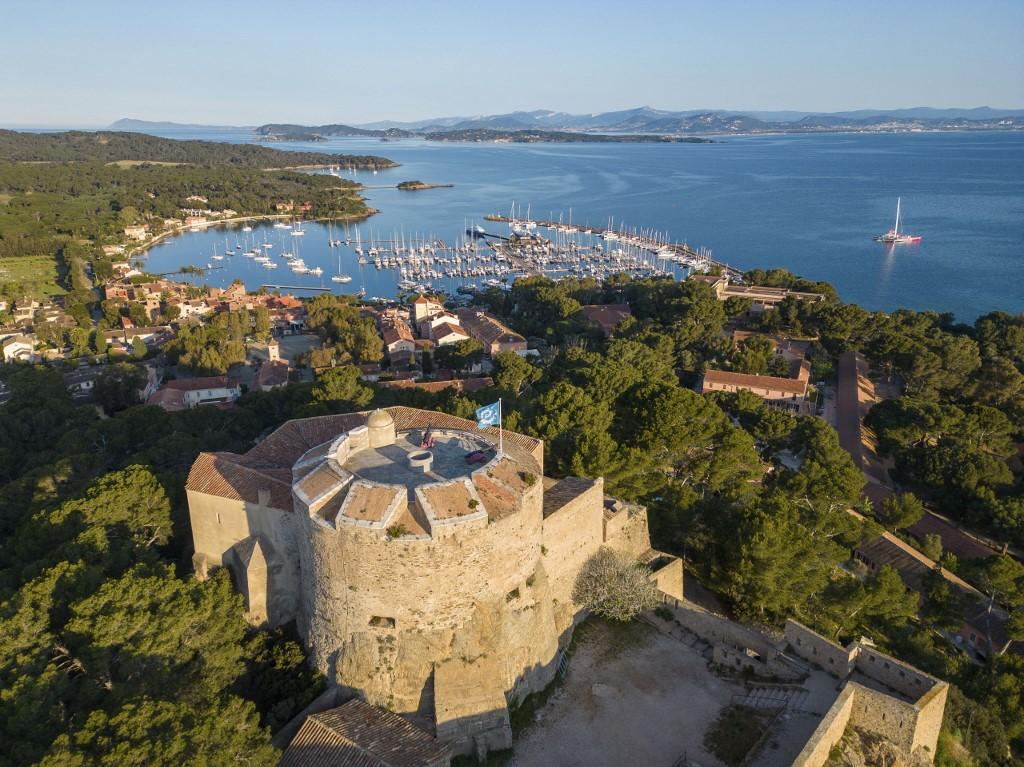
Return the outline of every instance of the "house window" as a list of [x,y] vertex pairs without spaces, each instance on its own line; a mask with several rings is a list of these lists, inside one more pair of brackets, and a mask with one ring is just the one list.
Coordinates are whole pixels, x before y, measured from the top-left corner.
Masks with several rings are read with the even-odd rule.
[[372,627],[383,628],[395,628],[396,622],[394,618],[390,617],[372,616],[369,621],[369,625]]

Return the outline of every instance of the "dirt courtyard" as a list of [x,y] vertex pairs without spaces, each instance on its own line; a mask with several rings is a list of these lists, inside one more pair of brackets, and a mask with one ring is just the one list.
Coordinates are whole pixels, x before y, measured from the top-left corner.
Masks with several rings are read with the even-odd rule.
[[744,691],[742,685],[714,676],[700,652],[642,622],[621,626],[591,620],[577,629],[580,633],[564,684],[537,713],[534,721],[516,738],[509,764],[518,767],[546,767],[550,765],[590,767],[633,765],[673,767],[684,754],[693,766],[720,767],[720,762],[702,749],[703,736],[722,708],[730,703],[733,695]]

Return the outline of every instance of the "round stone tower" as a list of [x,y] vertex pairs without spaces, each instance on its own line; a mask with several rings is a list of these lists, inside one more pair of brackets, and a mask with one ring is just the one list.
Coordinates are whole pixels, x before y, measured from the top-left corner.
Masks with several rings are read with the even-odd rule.
[[505,454],[498,455],[494,439],[479,431],[446,429],[443,425],[406,430],[397,429],[390,414],[377,409],[360,425],[307,452],[293,467],[293,501],[299,524],[300,586],[299,627],[315,664],[335,683],[398,712],[417,712],[434,718],[440,730],[448,700],[482,711],[504,709],[506,697],[513,700],[544,686],[553,676],[558,643],[552,598],[542,560],[543,491],[536,459],[506,441]]

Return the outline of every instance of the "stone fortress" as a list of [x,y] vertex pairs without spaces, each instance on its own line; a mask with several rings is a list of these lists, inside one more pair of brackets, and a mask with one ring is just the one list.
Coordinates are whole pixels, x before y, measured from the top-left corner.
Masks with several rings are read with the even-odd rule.
[[383,410],[289,421],[243,455],[203,452],[192,466],[186,486],[195,547],[194,566],[201,578],[214,566],[231,566],[253,623],[279,625],[294,619],[313,662],[342,691],[411,717],[458,751],[483,751],[511,746],[508,707],[552,681],[580,611],[571,596],[580,567],[603,545],[625,552],[650,565],[651,577],[666,598],[682,599],[682,561],[651,550],[645,509],[605,498],[602,480],[544,478],[541,441],[505,430],[500,452],[497,429],[478,430],[474,422],[431,411],[394,406]]
[[229,566],[245,599],[250,622],[275,626],[294,620],[312,661],[327,677],[335,700],[356,697],[407,717],[454,752],[485,752],[512,746],[509,708],[552,682],[581,611],[571,595],[582,565],[603,546],[625,553],[643,562],[677,624],[710,643],[715,664],[798,686],[811,664],[841,680],[804,738],[794,766],[821,767],[849,726],[884,737],[906,755],[930,762],[934,756],[948,685],[878,651],[865,639],[844,648],[791,620],[778,643],[724,617],[713,615],[684,599],[682,561],[651,549],[645,509],[605,497],[602,479],[550,479],[543,476],[543,443],[526,435],[505,431],[501,451],[497,429],[477,430],[476,423],[433,411],[393,407],[381,410],[288,421],[246,453],[200,453],[186,482],[198,577],[219,566]]

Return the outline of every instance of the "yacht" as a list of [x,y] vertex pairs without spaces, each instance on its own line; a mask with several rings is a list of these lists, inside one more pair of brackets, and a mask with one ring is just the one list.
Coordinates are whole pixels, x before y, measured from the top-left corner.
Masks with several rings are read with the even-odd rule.
[[875,237],[875,240],[887,244],[916,244],[922,241],[922,237],[917,235],[901,234],[899,230],[901,210],[901,198],[898,197],[897,204],[895,224],[894,228],[879,236]]

